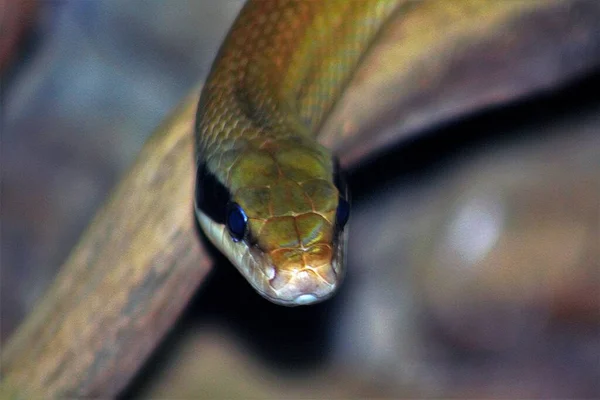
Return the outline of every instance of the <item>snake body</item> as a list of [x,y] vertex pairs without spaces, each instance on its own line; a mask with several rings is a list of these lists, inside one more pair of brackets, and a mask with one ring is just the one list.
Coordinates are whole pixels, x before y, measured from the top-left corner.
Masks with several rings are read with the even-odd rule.
[[315,141],[320,125],[382,25],[398,5],[395,0],[323,1],[256,0],[248,2],[243,8],[219,51],[200,98],[196,119],[197,181],[195,208],[199,224],[212,243],[223,252],[249,282],[262,296],[276,303],[290,306],[314,303],[328,298],[336,291],[344,275],[345,227],[348,216],[348,194],[330,151]]

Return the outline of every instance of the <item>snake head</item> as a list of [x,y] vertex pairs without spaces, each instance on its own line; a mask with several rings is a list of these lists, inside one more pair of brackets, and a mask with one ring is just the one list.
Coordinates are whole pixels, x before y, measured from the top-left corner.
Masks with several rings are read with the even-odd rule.
[[[344,275],[346,230],[349,208],[346,190],[337,178],[339,172],[329,154],[322,147],[305,147],[297,143],[293,146],[279,143],[276,148],[270,146],[242,151],[234,157],[235,161],[227,166],[226,183],[221,185],[216,177],[206,177],[206,168],[198,174],[205,174],[200,183],[203,193],[197,193],[196,204],[198,220],[209,238],[228,258],[249,282],[262,296],[275,303],[290,306],[318,303],[332,296],[338,288]],[[206,202],[206,193],[221,193],[223,198]],[[215,214],[206,207],[207,203],[216,203],[220,209]],[[207,181],[219,184],[220,188],[206,186]]]

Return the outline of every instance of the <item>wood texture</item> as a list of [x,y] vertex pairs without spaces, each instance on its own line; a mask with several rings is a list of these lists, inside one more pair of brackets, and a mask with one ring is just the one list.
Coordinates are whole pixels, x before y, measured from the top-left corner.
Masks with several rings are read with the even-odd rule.
[[194,224],[192,197],[194,164],[193,149],[193,122],[199,89],[194,91],[146,144],[136,162],[117,187],[107,204],[102,208],[59,273],[54,284],[10,341],[2,354],[3,389],[21,398],[55,398],[99,396],[114,396],[125,386],[156,344],[174,322],[210,268],[210,261],[202,250]]

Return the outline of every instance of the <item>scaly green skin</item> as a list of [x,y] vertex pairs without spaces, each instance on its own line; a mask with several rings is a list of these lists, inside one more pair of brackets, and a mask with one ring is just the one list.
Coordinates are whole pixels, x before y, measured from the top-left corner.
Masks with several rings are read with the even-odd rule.
[[[340,194],[333,181],[334,166],[330,152],[315,141],[318,127],[383,23],[398,5],[396,0],[348,0],[308,1],[259,0],[249,2],[240,13],[220,51],[207,81],[199,103],[196,134],[198,157],[231,192],[233,201],[239,204],[247,213],[250,241],[233,242],[224,228],[198,211],[199,222],[209,238],[236,266],[251,284],[266,298],[279,304],[294,305],[323,300],[334,292],[343,276],[344,234],[335,228],[335,216]],[[303,294],[313,294],[310,299],[297,300]]]

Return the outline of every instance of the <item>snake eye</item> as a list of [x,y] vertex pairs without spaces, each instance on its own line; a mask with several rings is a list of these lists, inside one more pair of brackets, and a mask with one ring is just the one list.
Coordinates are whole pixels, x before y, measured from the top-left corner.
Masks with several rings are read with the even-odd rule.
[[336,212],[336,226],[338,230],[342,230],[346,224],[349,218],[350,208],[348,201],[341,197],[339,199],[338,206]]
[[228,229],[233,240],[237,242],[243,239],[245,235],[247,227],[247,223],[248,219],[243,209],[236,203],[230,203],[227,208],[226,223]]

